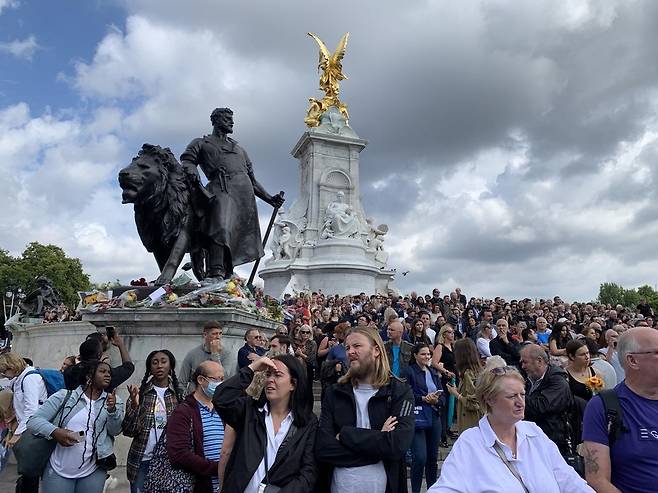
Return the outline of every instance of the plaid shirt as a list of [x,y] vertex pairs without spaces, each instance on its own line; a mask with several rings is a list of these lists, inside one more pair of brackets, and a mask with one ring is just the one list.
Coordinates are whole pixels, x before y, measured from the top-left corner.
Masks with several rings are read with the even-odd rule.
[[[157,395],[152,384],[149,380],[145,389],[143,398],[137,409],[132,409],[130,398],[126,404],[126,411],[122,426],[123,434],[128,437],[134,438],[131,445],[127,458],[127,478],[131,482],[136,480],[140,464],[142,460],[148,441],[151,429],[154,425],[154,411],[157,399]],[[170,379],[169,387],[165,393],[164,399],[168,419],[178,403],[178,401]]]

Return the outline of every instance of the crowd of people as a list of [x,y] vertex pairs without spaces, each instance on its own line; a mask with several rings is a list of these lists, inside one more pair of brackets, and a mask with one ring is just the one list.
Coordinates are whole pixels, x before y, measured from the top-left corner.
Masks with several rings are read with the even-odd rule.
[[[443,297],[437,288],[430,295],[328,296],[318,292],[284,298],[285,320],[270,338],[256,328],[245,330],[243,347],[234,355],[224,350],[222,324],[210,321],[203,326],[203,342],[184,356],[181,365],[169,349],[154,349],[147,357],[140,385],[129,385],[127,402],[122,402],[115,392],[136,370],[121,336],[114,327],[91,334],[81,343],[78,355],[67,357],[59,371],[61,380],[12,351],[0,355],[0,374],[9,384],[0,394],[0,419],[6,423],[4,442],[17,451],[19,477],[16,492],[100,492],[116,463],[113,438],[120,434],[132,439],[125,470],[133,492],[363,492],[397,493],[421,491],[423,480],[430,492],[649,492],[658,484],[658,322],[647,303],[631,308],[590,303],[565,303],[558,297],[545,300],[469,299],[458,289]],[[40,436],[52,445],[40,464],[30,452]],[[111,344],[119,350],[121,363],[113,366],[107,356]],[[452,446],[450,451],[439,472],[439,450]],[[314,384],[320,392],[322,402],[315,402]]]

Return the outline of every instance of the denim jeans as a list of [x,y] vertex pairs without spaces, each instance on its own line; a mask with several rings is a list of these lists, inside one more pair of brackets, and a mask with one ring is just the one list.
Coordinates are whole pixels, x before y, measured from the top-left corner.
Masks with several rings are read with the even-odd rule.
[[418,429],[414,430],[414,437],[412,443],[411,487],[412,493],[420,492],[424,472],[428,489],[437,481],[437,465],[439,448],[439,444],[441,433],[441,418],[438,414],[433,413],[432,427],[427,429]]
[[145,480],[148,473],[150,463],[150,459],[149,461],[142,461],[138,470],[136,480],[130,483],[130,487],[131,493],[143,493],[143,489]]
[[62,477],[57,474],[48,463],[42,477],[42,493],[102,493],[107,476],[107,472],[101,468],[97,468],[94,472],[85,477],[72,479]]

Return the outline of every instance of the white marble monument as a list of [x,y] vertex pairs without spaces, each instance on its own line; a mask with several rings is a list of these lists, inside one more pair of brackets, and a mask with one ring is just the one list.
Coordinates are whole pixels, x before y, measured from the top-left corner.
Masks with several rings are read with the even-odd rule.
[[303,134],[291,152],[299,160],[301,180],[299,197],[287,211],[281,211],[275,223],[270,244],[272,255],[258,274],[264,281],[265,293],[279,298],[286,289],[320,291],[327,294],[386,293],[392,283],[393,273],[387,266],[387,255],[384,249],[384,239],[389,227],[385,225],[376,225],[364,212],[359,193],[359,154],[367,144],[348,124],[344,114],[333,105],[320,118],[320,125],[311,128]]

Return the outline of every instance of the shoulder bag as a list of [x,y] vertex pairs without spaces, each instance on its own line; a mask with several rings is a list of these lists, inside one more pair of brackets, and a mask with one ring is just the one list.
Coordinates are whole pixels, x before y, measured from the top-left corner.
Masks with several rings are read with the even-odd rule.
[[[37,477],[41,476],[57,444],[56,440],[33,434],[26,430],[13,448],[14,453],[17,461],[17,471],[19,475],[29,477]],[[57,415],[61,413],[58,427],[61,427],[63,419],[63,411],[73,391],[69,390],[51,422],[55,420]]]
[[[268,443],[266,434],[265,445],[264,461],[265,469],[265,478],[260,484],[258,489],[258,493],[277,493],[281,491],[281,487],[274,485],[269,483],[269,469],[267,449]],[[290,427],[280,447],[283,447],[284,443],[289,439],[293,437],[297,431],[297,428],[294,423],[291,423]]]
[[517,480],[521,483],[525,493],[530,493],[524,482],[515,464],[511,463],[506,457],[504,452],[497,441],[494,444],[494,448],[504,463]]
[[[173,466],[167,454],[167,432],[166,425],[161,436],[156,445],[150,462],[147,476],[144,483],[144,493],[193,493],[195,482],[195,475],[187,470]],[[194,451],[192,429],[192,425],[190,425],[191,447]]]

